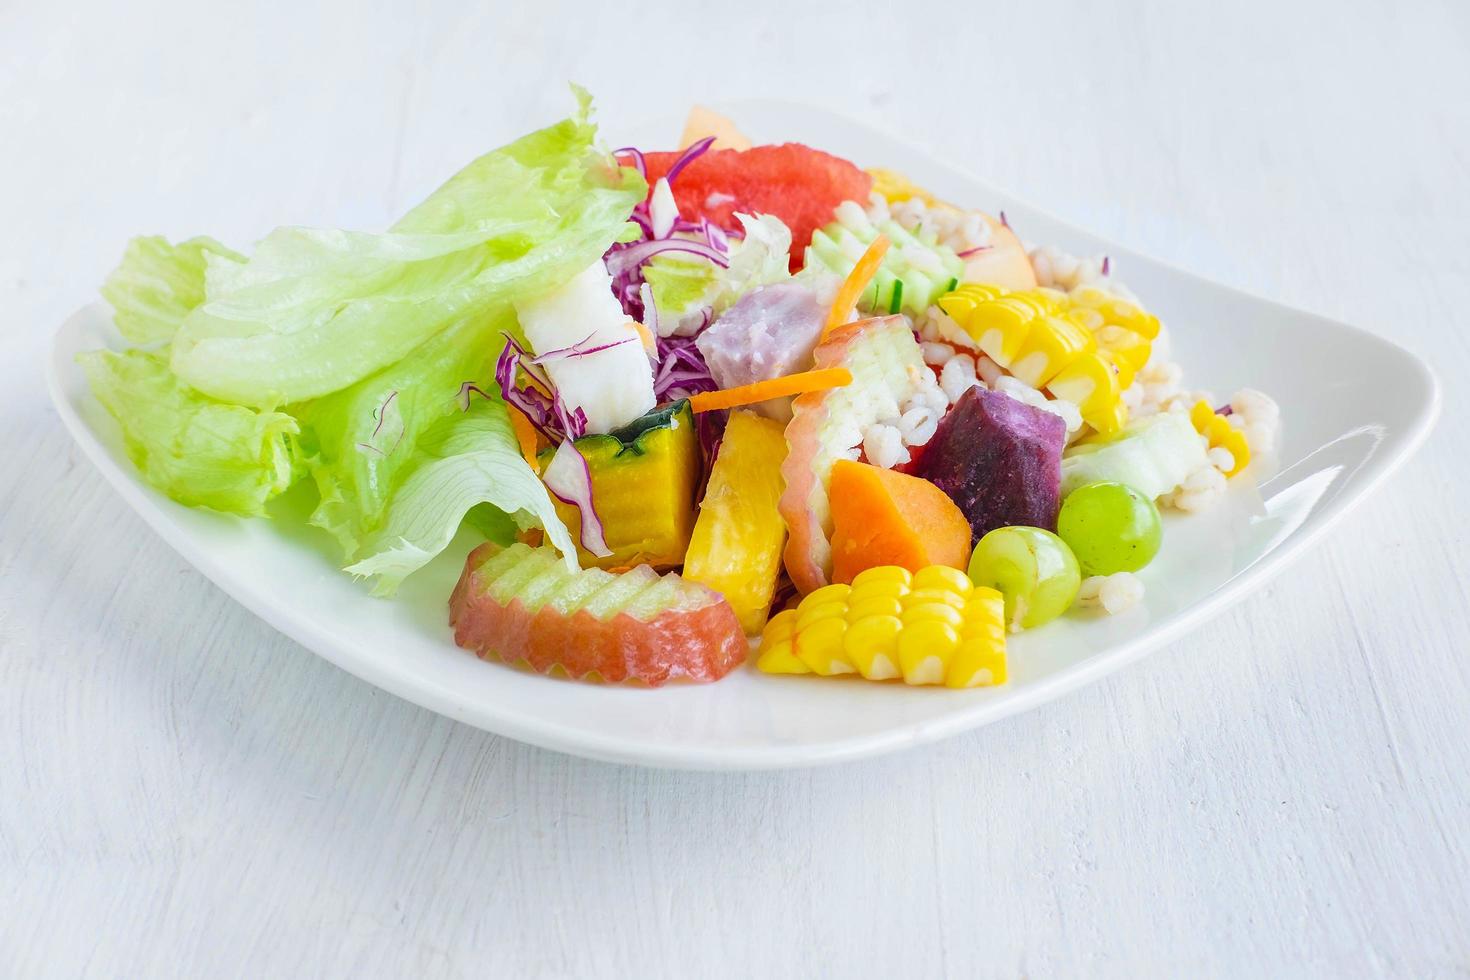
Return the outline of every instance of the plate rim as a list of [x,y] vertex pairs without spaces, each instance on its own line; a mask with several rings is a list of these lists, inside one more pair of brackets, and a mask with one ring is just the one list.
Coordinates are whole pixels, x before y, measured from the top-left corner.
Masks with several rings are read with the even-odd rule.
[[[1357,474],[1359,487],[1326,503],[1312,527],[1295,529],[1282,544],[1201,599],[1194,607],[1133,639],[1038,680],[1009,697],[954,710],[939,717],[817,743],[783,746],[687,747],[576,729],[505,711],[495,704],[464,704],[410,672],[392,670],[358,656],[330,630],[260,592],[245,578],[236,577],[167,514],[155,492],[119,463],[71,402],[64,372],[76,382],[81,370],[68,356],[65,341],[88,316],[108,317],[105,303],[95,300],[77,309],[57,327],[44,351],[48,396],[74,442],[129,507],[181,557],[225,593],[271,627],[351,675],[418,706],[491,733],[547,749],[606,762],[683,770],[748,771],[799,768],[847,762],[928,744],[978,728],[1055,699],[1122,668],[1208,622],[1287,569],[1410,459],[1428,438],[1442,409],[1442,385],[1426,361],[1408,348],[1364,328],[1214,281],[1118,243],[1132,255],[1144,256],[1173,275],[1285,313],[1313,317],[1395,351],[1420,377],[1423,386],[1401,440],[1367,460]],[[724,104],[765,105],[831,116],[844,124],[897,140],[892,133],[828,109],[786,100],[757,99]],[[990,183],[921,144],[914,149],[966,179],[990,188]],[[1108,241],[1015,196],[1002,192],[1078,234]]]

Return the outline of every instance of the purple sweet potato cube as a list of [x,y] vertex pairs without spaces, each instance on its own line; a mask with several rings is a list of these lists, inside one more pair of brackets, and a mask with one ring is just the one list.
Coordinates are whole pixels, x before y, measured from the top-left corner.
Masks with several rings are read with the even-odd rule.
[[1062,418],[997,392],[975,387],[965,393],[941,422],[913,472],[937,485],[956,503],[968,519],[976,542],[990,530],[1006,526],[1023,525],[1055,530],[1060,503],[1061,458],[1066,432]]

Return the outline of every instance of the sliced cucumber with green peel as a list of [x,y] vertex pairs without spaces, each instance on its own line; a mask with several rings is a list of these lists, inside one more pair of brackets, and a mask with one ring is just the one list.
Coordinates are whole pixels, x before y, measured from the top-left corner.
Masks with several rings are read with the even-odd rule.
[[891,245],[869,287],[858,302],[859,311],[873,315],[903,312],[916,315],[924,311],[946,292],[950,291],[963,273],[964,263],[953,250],[942,244],[917,235],[891,219],[875,224],[844,205],[837,220],[815,231],[806,253],[806,265],[820,265],[840,276],[846,276],[879,233],[887,236]]

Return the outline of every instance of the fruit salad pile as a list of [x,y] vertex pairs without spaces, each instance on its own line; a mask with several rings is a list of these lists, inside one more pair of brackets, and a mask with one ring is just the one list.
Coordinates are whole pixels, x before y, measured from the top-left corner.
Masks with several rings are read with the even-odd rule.
[[280,229],[247,256],[210,240],[138,239],[104,289],[131,349],[82,355],[95,392],[118,419],[128,451],[148,481],[180,502],[243,515],[270,516],[273,497],[302,482],[319,500],[310,521],[334,534],[348,570],[385,595],[470,526],[486,540],[470,553],[449,607],[456,642],[482,656],[598,682],[715,681],[748,662],[771,675],[844,675],[964,689],[1006,682],[1008,635],[1065,617],[1123,613],[1144,598],[1144,571],[1164,544],[1163,510],[1197,512],[1215,505],[1256,456],[1271,453],[1280,422],[1274,401],[1250,389],[1225,400],[1184,388],[1163,323],[1118,279],[1109,261],[1026,244],[1002,215],[947,203],[893,170],[871,169],[800,143],[752,145],[729,119],[696,108],[676,150],[599,149],[584,96],[579,115],[478,159],[383,235]]
[[[531,310],[526,332],[549,346],[583,345],[577,378],[552,374],[540,388],[589,420],[588,432],[554,431],[536,453],[563,519],[578,540],[578,564],[615,573],[599,591],[573,589],[543,546],[544,577],[509,589],[489,573],[535,558],[484,547],[471,557],[452,610],[461,644],[543,670],[549,645],[559,666],[574,675],[659,684],[672,675],[712,681],[744,660],[729,654],[741,636],[760,636],[756,667],[770,674],[840,675],[966,688],[1005,682],[1007,634],[1044,625],[1074,609],[1120,613],[1143,598],[1139,576],[1163,544],[1160,506],[1199,511],[1273,438],[1275,405],[1259,393],[1243,392],[1225,406],[1180,388],[1162,325],[1101,261],[1079,260],[1053,249],[1028,250],[1003,218],[946,204],[891,170],[869,170],[805,145],[752,146],[727,119],[696,109],[678,152],[617,151],[649,184],[633,219],[637,232],[611,248],[600,265],[540,302],[558,321]],[[615,344],[647,354],[647,369],[611,365]],[[490,611],[538,627],[478,629]],[[553,470],[558,458],[574,456],[570,480]],[[647,585],[625,594],[614,587],[631,575]]]

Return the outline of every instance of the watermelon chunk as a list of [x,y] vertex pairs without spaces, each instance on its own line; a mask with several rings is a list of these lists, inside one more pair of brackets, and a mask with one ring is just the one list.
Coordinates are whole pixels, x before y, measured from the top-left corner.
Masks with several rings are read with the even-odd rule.
[[[704,217],[725,230],[740,231],[734,213],[768,214],[780,219],[792,230],[791,261],[793,272],[799,267],[813,231],[832,220],[835,207],[846,199],[866,204],[872,185],[872,177],[849,161],[798,143],[755,146],[747,150],[711,149],[692,161],[673,179],[672,188],[681,216],[690,221]],[[656,152],[645,154],[648,181],[651,188],[681,156],[681,152]]]

